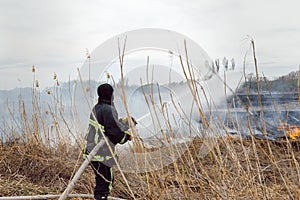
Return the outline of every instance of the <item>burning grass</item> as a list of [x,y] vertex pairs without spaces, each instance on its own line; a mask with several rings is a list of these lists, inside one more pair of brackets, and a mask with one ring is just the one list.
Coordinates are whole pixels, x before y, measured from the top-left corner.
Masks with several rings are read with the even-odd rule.
[[300,138],[300,130],[297,125],[281,124],[278,128],[278,130],[283,131],[285,131],[287,136],[293,140],[296,140],[299,136]]

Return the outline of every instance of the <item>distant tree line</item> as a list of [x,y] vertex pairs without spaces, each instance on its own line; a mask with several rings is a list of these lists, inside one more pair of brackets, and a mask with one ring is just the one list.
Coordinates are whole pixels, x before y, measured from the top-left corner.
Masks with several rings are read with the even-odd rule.
[[260,91],[265,92],[298,92],[298,81],[299,73],[300,72],[296,71],[294,72],[289,73],[289,74],[284,76],[280,76],[279,78],[273,80],[269,80],[265,77],[259,77],[257,82],[257,80],[256,75],[252,73],[248,75],[247,79],[238,89],[238,93],[246,93],[244,92],[256,93],[258,90],[258,80],[260,84]]

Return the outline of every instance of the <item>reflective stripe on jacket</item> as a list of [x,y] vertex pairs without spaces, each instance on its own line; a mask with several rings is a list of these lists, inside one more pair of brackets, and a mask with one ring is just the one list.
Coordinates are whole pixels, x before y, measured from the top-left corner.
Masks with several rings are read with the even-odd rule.
[[[92,150],[100,140],[103,137],[101,132],[99,130],[99,126],[104,134],[105,132],[104,126],[103,126],[95,121],[91,119],[89,121],[89,132],[87,136],[86,137],[87,143],[86,141],[85,150],[83,156],[84,159],[86,159],[88,155],[88,153],[92,151]],[[112,156],[102,154],[100,156],[101,152],[100,150],[93,158],[92,161],[97,161],[102,162],[106,160],[108,160],[112,158]],[[103,147],[102,148],[103,150]]]

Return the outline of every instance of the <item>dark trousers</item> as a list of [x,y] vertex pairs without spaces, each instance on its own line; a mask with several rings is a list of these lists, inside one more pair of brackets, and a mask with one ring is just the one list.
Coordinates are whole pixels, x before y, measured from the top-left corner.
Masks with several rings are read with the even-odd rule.
[[102,163],[102,162],[93,161],[92,160],[91,165],[95,174],[96,185],[94,189],[94,198],[96,199],[100,199],[100,197],[104,196],[109,194],[112,188],[113,177],[113,173],[112,168]]

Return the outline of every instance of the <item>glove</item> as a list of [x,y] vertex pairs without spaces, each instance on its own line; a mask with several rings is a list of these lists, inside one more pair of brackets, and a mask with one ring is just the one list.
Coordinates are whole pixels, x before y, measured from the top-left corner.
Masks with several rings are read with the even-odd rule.
[[[127,117],[123,117],[125,118],[121,118],[119,121],[127,128],[127,130],[130,128],[129,123],[129,121]],[[136,122],[135,118],[131,117],[132,122],[133,120],[134,126],[137,125],[137,120]]]
[[129,131],[125,131],[125,132],[127,135],[127,140],[131,141],[132,140],[132,136],[130,132]]

